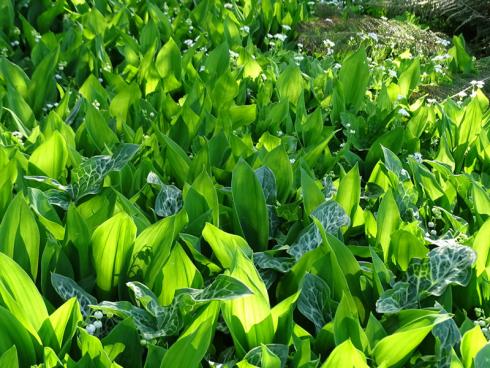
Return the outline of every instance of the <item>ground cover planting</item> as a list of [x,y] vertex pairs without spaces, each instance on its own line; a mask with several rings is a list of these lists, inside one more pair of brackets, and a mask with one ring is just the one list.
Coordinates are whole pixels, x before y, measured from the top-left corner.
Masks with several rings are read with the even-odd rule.
[[[0,367],[172,367],[306,368],[419,367],[483,368],[490,366],[490,110],[483,58],[477,61],[461,35],[448,36],[423,29],[411,13],[390,21],[383,9],[359,2],[284,0],[145,0],[0,0]],[[462,84],[457,92],[441,96],[443,89]],[[397,37],[396,31],[414,30],[412,37]],[[431,35],[423,45],[415,35]],[[379,33],[364,27],[384,25]]]

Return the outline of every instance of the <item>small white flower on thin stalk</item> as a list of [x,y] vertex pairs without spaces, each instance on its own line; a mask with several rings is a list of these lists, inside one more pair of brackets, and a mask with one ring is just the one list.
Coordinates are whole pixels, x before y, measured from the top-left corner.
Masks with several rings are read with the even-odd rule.
[[287,35],[280,33],[276,34],[275,33],[274,38],[275,38],[283,42],[287,39]]
[[97,311],[94,313],[94,317],[99,320],[103,318],[103,312],[101,311]]
[[422,163],[423,157],[422,159],[422,154],[419,152],[415,152],[413,155],[414,160],[419,163]]
[[87,332],[91,335],[93,335],[95,333],[96,327],[95,328],[94,324],[88,324],[85,329],[86,329]]
[[409,117],[410,115],[410,113],[405,109],[404,108],[400,108],[398,111],[398,115],[399,114],[402,116]]
[[93,322],[93,326],[97,329],[98,329],[102,328],[102,322],[99,320],[97,320]]

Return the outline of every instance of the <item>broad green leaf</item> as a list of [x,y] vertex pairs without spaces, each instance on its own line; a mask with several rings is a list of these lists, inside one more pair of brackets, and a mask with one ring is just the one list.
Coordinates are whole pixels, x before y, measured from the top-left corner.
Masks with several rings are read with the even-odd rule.
[[105,351],[101,342],[97,337],[90,335],[85,329],[78,327],[78,345],[80,349],[82,357],[87,356],[89,359],[86,364],[89,366],[108,367],[112,367],[112,362],[109,356],[106,351]]
[[359,203],[361,190],[361,179],[359,173],[358,165],[356,164],[340,181],[338,191],[335,199],[342,207],[353,223]]
[[166,44],[161,48],[157,55],[155,65],[159,75],[164,79],[164,88],[165,92],[173,91],[180,86],[181,72],[182,69],[181,64],[181,56],[179,48],[173,39],[171,37]]
[[280,358],[269,349],[266,345],[262,344],[261,346],[262,352],[262,359],[261,359],[263,368],[264,367],[277,368],[281,368],[282,366],[281,362],[282,363]]
[[23,196],[20,192],[10,204],[0,225],[0,251],[13,259],[27,272],[31,275],[34,280],[37,278],[38,266],[40,255],[40,236],[39,229],[33,214],[27,204]]
[[[160,302],[164,305],[169,305],[174,298],[176,290],[183,288],[198,288],[202,287],[203,281],[202,277],[199,271],[182,247],[178,242],[173,248],[167,261],[161,271],[163,278],[163,284],[160,291],[157,289],[156,285],[152,286],[158,295]],[[152,283],[156,284],[157,280]]]
[[351,296],[344,294],[335,312],[334,323],[334,338],[336,346],[349,339],[356,347],[362,351],[367,351],[369,343],[366,335],[360,324],[357,309]]
[[258,346],[262,343],[271,343],[274,336],[274,332],[268,295],[266,288],[259,274],[255,268],[252,261],[245,256],[245,254],[236,248],[229,275],[241,281],[253,294],[236,299],[223,302],[222,307],[223,316],[235,343],[239,357],[252,348]]
[[475,327],[469,330],[463,335],[460,347],[461,354],[463,363],[465,368],[469,368],[476,367],[474,363],[478,353],[487,344],[487,340],[483,334],[479,326],[475,326]]
[[320,205],[325,201],[325,197],[313,178],[301,167],[301,186],[303,197],[303,202],[306,215],[310,215],[313,211],[316,208]]
[[259,251],[267,249],[269,237],[269,217],[267,209],[263,190],[254,172],[244,160],[240,160],[235,167],[233,171],[232,182],[232,191],[234,208],[237,214],[241,229],[247,241],[251,244],[252,248]]
[[198,368],[201,362],[209,348],[215,331],[215,327],[219,312],[219,303],[212,302],[202,310],[194,319],[192,323],[183,333],[179,338],[168,350],[165,354],[160,367],[191,368]]
[[78,323],[82,321],[82,316],[80,312],[80,307],[75,297],[70,299],[61,306],[54,312],[50,316],[43,324],[39,332],[40,337],[43,341],[44,346],[48,346],[52,348],[58,353],[65,345],[69,345],[76,331]]
[[48,176],[49,177],[59,179],[62,175],[66,165],[68,155],[66,142],[63,137],[59,132],[55,131],[47,140],[34,150],[28,162],[33,165],[40,173]]
[[51,101],[55,98],[56,90],[54,75],[60,53],[60,48],[58,47],[53,50],[43,58],[41,63],[35,69],[31,78],[28,91],[30,105],[35,113],[40,113],[42,108],[46,102],[46,100]]
[[292,295],[284,299],[279,303],[274,306],[271,311],[275,334],[275,338],[274,341],[278,343],[289,344],[290,339],[292,335],[294,326],[293,315],[300,292],[300,290]]
[[288,99],[291,104],[296,105],[301,94],[303,90],[303,81],[300,69],[295,65],[289,65],[280,75],[277,82],[277,87],[280,97]]
[[478,231],[474,239],[472,247],[475,251],[477,255],[476,264],[476,272],[477,276],[481,275],[486,269],[489,265],[490,261],[489,259],[490,243],[490,219],[488,219]]
[[144,277],[144,283],[153,289],[154,285],[161,281],[162,268],[168,260],[173,245],[178,235],[185,225],[187,221],[187,215],[182,211],[177,214],[166,218],[147,228],[140,234],[135,242],[131,258],[132,265],[130,268],[131,272],[141,272]]
[[131,217],[124,212],[120,212],[112,217],[96,228],[91,238],[92,244],[92,253],[96,275],[96,284],[102,296],[110,296],[118,285],[120,278],[125,278],[125,269],[128,263],[132,245],[136,237],[136,227]]
[[453,46],[448,52],[453,58],[452,64],[454,69],[461,72],[465,74],[469,74],[474,71],[474,67],[472,58],[466,50],[465,44],[463,36],[458,36],[454,35],[452,40]]
[[401,96],[407,97],[412,90],[419,84],[420,80],[420,61],[417,57],[406,70],[402,73],[398,79],[398,84],[400,88],[399,92]]
[[399,229],[392,232],[390,244],[390,257],[393,263],[399,266],[402,271],[406,271],[412,258],[424,258],[428,251],[428,250],[424,245],[423,241],[408,231]]
[[366,358],[362,352],[357,349],[352,343],[349,338],[342,343],[336,346],[336,347],[330,354],[328,358],[321,368],[335,368],[339,367],[352,368],[366,368],[370,367],[367,365]]
[[378,366],[391,367],[398,365],[405,361],[436,325],[443,322],[449,317],[437,314],[433,314],[408,323],[400,328],[392,334],[380,340],[374,348],[373,355]]
[[377,219],[377,229],[376,241],[380,244],[383,251],[383,258],[386,263],[390,253],[391,234],[399,227],[401,220],[397,204],[394,198],[393,193],[390,189],[383,197],[379,207]]
[[41,295],[37,289],[34,283],[24,270],[13,260],[5,254],[0,253],[0,268],[3,272],[0,272],[0,304],[13,314],[18,321],[34,336],[48,317],[47,308]]
[[[18,359],[20,364],[13,367],[28,367],[36,363],[36,350],[38,345],[28,331],[15,317],[15,316],[2,306],[0,306],[0,363],[2,363],[2,367],[8,367]],[[17,355],[17,349],[21,351],[21,354]]]
[[0,366],[7,368],[18,368],[19,366],[19,362],[16,345],[12,345],[12,347],[7,350],[0,355]]
[[351,107],[354,113],[358,111],[363,101],[364,95],[368,87],[369,75],[369,69],[367,59],[366,50],[363,48],[359,48],[356,52],[350,55],[343,61],[342,66],[339,72],[339,80],[341,83],[346,105]]
[[115,117],[117,123],[116,128],[118,132],[122,132],[123,128],[123,124],[126,123],[128,111],[131,105],[141,98],[141,94],[139,86],[135,83],[123,86],[114,97],[111,102],[109,108],[111,115]]

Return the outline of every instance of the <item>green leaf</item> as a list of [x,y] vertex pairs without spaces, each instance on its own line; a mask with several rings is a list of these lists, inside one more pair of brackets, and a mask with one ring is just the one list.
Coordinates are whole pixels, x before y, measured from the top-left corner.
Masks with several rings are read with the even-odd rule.
[[40,236],[38,227],[35,219],[22,194],[19,192],[10,204],[0,225],[0,251],[14,259],[22,268],[36,279],[38,270],[40,243]]
[[239,356],[243,355],[247,351],[254,347],[258,346],[262,343],[271,343],[274,336],[274,332],[268,295],[265,285],[259,274],[255,268],[252,261],[245,256],[240,250],[236,249],[232,262],[232,266],[229,275],[237,279],[245,285],[253,294],[244,297],[223,302],[222,307],[223,317],[229,329],[236,347]]
[[[12,364],[18,359],[20,364],[13,367],[29,367],[36,363],[36,350],[38,345],[26,329],[15,317],[15,316],[2,306],[0,306],[0,363],[2,363],[2,367],[7,367]],[[21,350],[21,354],[17,355],[17,349]]]
[[171,37],[166,44],[161,48],[157,55],[155,65],[159,75],[164,79],[164,92],[170,92],[180,87],[181,71],[182,70],[180,49]]
[[361,191],[361,180],[357,163],[340,181],[338,191],[335,200],[339,203],[346,213],[350,218],[353,223],[355,216],[359,203]]
[[475,251],[477,255],[476,264],[476,275],[478,276],[482,274],[487,268],[490,264],[489,254],[490,248],[490,219],[488,219],[479,230],[474,239],[472,247]]
[[351,340],[355,347],[363,351],[367,351],[369,343],[366,335],[360,324],[357,309],[350,295],[343,294],[342,298],[335,312],[334,323],[334,338],[336,345],[338,345],[347,340]]
[[3,272],[0,272],[0,304],[12,313],[15,317],[33,336],[37,336],[37,332],[43,323],[48,317],[48,313],[43,299],[36,287],[34,283],[24,270],[13,260],[5,254],[0,253],[0,268]]
[[116,119],[116,128],[118,132],[122,132],[123,128],[123,124],[126,122],[127,118],[128,111],[131,105],[141,98],[141,94],[139,86],[135,83],[128,84],[130,85],[125,85],[119,90],[117,94],[112,100],[109,107],[109,111]]
[[357,349],[352,343],[349,338],[342,343],[336,346],[334,350],[330,354],[328,358],[321,368],[335,368],[339,367],[352,368],[366,368],[370,367],[367,365],[366,358],[362,352]]
[[350,55],[343,61],[342,66],[339,72],[339,80],[341,83],[346,105],[351,107],[354,113],[358,111],[363,101],[365,93],[367,89],[370,74],[367,59],[366,50],[363,48],[359,48],[356,52]]
[[453,41],[453,47],[447,52],[453,57],[453,61],[451,63],[452,68],[456,70],[465,74],[471,74],[474,70],[474,66],[472,58],[466,50],[465,43],[463,36],[453,36],[452,43]]
[[102,296],[110,296],[119,283],[119,279],[125,277],[124,273],[128,263],[132,245],[136,237],[136,227],[131,217],[124,212],[120,212],[112,217],[96,228],[91,238],[92,244],[92,251],[94,266],[96,273],[96,284]]
[[399,92],[402,97],[407,97],[412,90],[419,84],[420,80],[420,62],[417,57],[406,70],[402,73],[398,79],[398,84],[400,88]]
[[463,365],[468,368],[474,367],[476,368],[475,359],[479,351],[484,348],[487,344],[487,340],[481,330],[480,326],[475,326],[475,327],[467,331],[463,336],[460,347]]
[[444,315],[436,314],[432,314],[421,318],[411,321],[397,330],[392,334],[380,340],[374,348],[373,355],[378,366],[391,367],[398,365],[405,361],[430,332],[434,326],[445,321],[448,317]]
[[46,141],[34,150],[28,162],[41,172],[40,173],[49,177],[59,179],[62,175],[66,165],[68,155],[67,146],[63,137],[58,131],[55,131]]
[[316,181],[301,167],[301,191],[302,189],[304,207],[306,215],[310,215],[313,211],[316,208],[320,205],[325,201],[325,197],[321,190],[316,183]]
[[191,368],[198,368],[204,356],[208,350],[214,335],[215,327],[219,312],[219,303],[213,301],[201,311],[194,319],[192,323],[183,333],[179,338],[168,350],[165,354],[160,367]]
[[280,98],[286,98],[291,104],[296,105],[300,96],[303,91],[303,81],[302,77],[301,72],[298,66],[294,65],[289,65],[280,75],[277,82],[277,87],[279,94]]
[[43,345],[53,348],[55,352],[59,352],[65,346],[71,344],[71,341],[76,331],[78,323],[82,321],[82,316],[80,312],[80,307],[75,297],[67,301],[54,312],[49,317],[43,324],[39,332],[40,337],[43,341]]
[[234,207],[237,214],[241,229],[245,237],[255,250],[263,250],[267,249],[269,237],[269,217],[267,209],[263,190],[254,172],[242,158],[236,165],[233,171],[232,182],[232,191]]
[[12,345],[11,347],[0,355],[0,365],[1,367],[10,368],[17,368],[19,367],[19,363],[16,345]]
[[399,227],[401,221],[398,207],[391,190],[389,190],[383,197],[379,207],[377,219],[377,230],[376,241],[380,244],[383,251],[383,258],[386,263],[390,253],[390,245],[392,233]]
[[56,91],[56,86],[54,76],[55,69],[57,65],[60,52],[60,48],[58,46],[56,49],[49,53],[43,58],[41,63],[35,69],[31,78],[28,91],[30,104],[33,110],[36,114],[40,113],[46,102],[54,100]]

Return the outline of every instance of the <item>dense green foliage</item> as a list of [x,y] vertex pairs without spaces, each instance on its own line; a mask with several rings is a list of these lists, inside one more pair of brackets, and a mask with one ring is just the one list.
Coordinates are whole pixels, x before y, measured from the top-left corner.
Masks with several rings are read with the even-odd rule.
[[449,367],[488,368],[490,244],[490,108],[479,80],[457,95],[438,102],[420,94],[419,86],[449,82],[456,73],[472,74],[475,65],[461,37],[443,41],[434,54],[414,57],[411,51],[379,43],[376,33],[355,35],[346,51],[324,39],[322,50],[310,55],[295,41],[297,24],[312,16],[314,3],[300,0],[182,1],[80,0],[0,1],[0,367],[265,367]]

